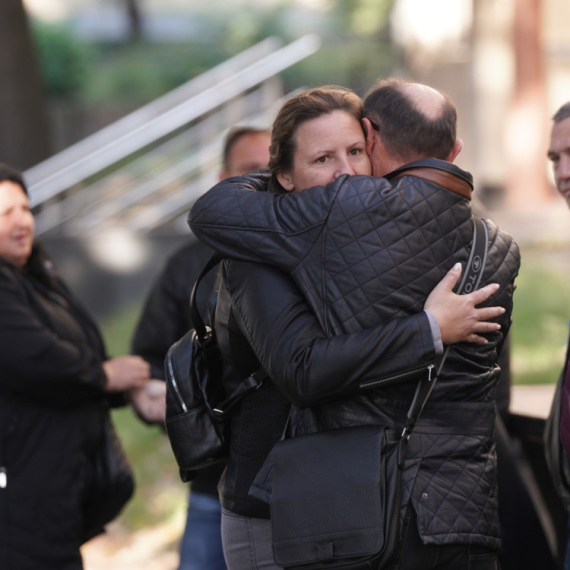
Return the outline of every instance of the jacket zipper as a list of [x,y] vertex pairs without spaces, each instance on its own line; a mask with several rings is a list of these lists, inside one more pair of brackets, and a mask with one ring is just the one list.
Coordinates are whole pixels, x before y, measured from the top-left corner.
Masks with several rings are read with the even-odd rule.
[[424,366],[402,373],[386,378],[370,382],[360,384],[359,387],[360,389],[364,389],[378,386],[408,377],[419,373],[427,368],[428,374],[428,380],[431,380],[431,374],[435,364],[431,364],[426,367]]
[[188,410],[176,381],[176,377],[174,372],[171,355],[171,351],[169,350],[167,357],[169,376],[170,383],[173,387],[176,398],[180,404],[182,409],[185,414]]

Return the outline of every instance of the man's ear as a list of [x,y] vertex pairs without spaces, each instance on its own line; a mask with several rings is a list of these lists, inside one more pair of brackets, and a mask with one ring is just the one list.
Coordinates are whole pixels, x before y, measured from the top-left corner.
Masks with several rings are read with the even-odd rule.
[[448,156],[446,160],[446,161],[451,162],[453,162],[462,149],[463,145],[463,143],[461,139],[457,139],[452,150]]
[[295,190],[295,187],[292,181],[291,177],[289,173],[281,172],[276,175],[277,180],[280,184],[286,191],[291,192]]
[[368,118],[363,118],[362,123],[365,131],[366,143],[366,151],[369,157],[372,155],[372,151],[374,147],[375,143],[375,135],[376,131],[372,126]]

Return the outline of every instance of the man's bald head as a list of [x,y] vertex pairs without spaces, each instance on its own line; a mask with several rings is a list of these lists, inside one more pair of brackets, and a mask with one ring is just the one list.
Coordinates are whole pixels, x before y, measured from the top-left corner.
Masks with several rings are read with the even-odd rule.
[[424,114],[430,121],[437,121],[444,113],[447,101],[445,97],[438,91],[429,86],[417,83],[407,83],[402,86],[402,93],[407,97],[414,108],[419,112]]
[[428,86],[399,79],[392,78],[378,81],[367,94],[364,103],[364,116],[369,118],[374,128],[378,133],[387,152],[393,159],[403,164],[423,158],[437,158],[449,161],[457,141],[457,112],[455,106],[449,97]]

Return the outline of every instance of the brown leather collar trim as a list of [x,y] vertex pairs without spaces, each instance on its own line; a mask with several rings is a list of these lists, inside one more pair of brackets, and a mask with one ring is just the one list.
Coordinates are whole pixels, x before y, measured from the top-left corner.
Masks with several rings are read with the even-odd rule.
[[456,176],[451,173],[433,168],[421,167],[419,168],[411,168],[394,176],[393,179],[399,178],[403,176],[414,176],[437,184],[470,200],[471,200],[472,190],[469,183]]

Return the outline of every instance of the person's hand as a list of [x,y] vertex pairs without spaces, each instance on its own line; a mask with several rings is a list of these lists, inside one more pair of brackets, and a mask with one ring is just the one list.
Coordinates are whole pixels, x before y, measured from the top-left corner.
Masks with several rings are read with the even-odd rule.
[[500,288],[498,284],[491,284],[466,295],[457,295],[452,291],[463,271],[459,263],[452,268],[430,294],[427,299],[424,308],[432,313],[439,325],[443,344],[451,344],[464,341],[480,344],[487,344],[488,340],[476,333],[488,333],[495,332],[501,328],[499,324],[485,321],[495,318],[504,313],[505,309],[501,307],[489,307],[478,309],[474,308],[485,301]]
[[160,380],[152,379],[146,383],[144,387],[132,390],[130,394],[131,403],[138,415],[144,420],[150,423],[163,422],[165,418],[166,408],[166,383]]
[[107,360],[103,362],[103,366],[107,379],[105,390],[109,392],[116,392],[129,390],[143,387],[150,378],[150,365],[139,356],[126,355]]

